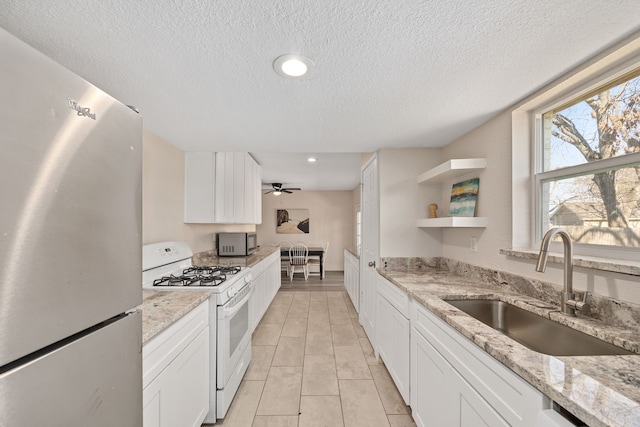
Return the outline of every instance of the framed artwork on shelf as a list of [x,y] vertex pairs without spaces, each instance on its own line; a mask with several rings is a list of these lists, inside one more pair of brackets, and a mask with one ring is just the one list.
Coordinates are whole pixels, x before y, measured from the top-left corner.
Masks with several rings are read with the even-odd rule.
[[309,209],[277,209],[276,220],[276,234],[309,234]]
[[479,184],[479,178],[475,178],[454,184],[452,189],[450,202],[449,215],[452,217],[474,217],[478,194]]

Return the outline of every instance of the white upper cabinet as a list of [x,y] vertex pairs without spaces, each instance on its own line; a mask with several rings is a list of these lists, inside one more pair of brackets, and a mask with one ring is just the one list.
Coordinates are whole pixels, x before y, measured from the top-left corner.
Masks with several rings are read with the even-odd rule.
[[245,209],[248,220],[247,222],[254,224],[260,224],[262,221],[262,210],[261,167],[250,155],[246,155],[245,160]]
[[217,152],[216,157],[215,190],[215,222],[220,223],[245,223],[245,214],[244,210],[245,202],[244,196],[245,190],[245,153],[223,152]]
[[214,223],[214,217],[215,153],[209,152],[187,152],[185,155],[185,189],[184,212],[184,223]]
[[236,152],[225,152],[211,153],[194,152],[185,154],[185,223],[223,223],[256,224],[261,222],[261,179],[259,166],[248,153]]

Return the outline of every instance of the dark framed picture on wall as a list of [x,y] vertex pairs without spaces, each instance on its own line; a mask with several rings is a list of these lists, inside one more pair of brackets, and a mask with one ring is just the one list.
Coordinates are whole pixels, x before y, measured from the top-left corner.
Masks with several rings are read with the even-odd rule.
[[276,218],[276,230],[277,234],[309,234],[309,209],[277,209]]

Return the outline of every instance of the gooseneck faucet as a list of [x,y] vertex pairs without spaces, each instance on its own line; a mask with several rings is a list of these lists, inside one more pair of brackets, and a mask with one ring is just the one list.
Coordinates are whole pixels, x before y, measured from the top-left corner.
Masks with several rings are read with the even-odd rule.
[[[587,315],[591,309],[585,301],[577,301],[574,299],[573,286],[573,246],[571,238],[568,232],[564,228],[558,227],[550,229],[543,237],[535,271],[544,272],[546,268],[549,246],[554,237],[560,236],[563,242],[564,254],[564,285],[561,303],[561,312],[569,316],[575,316],[575,311],[578,310]],[[586,291],[584,295],[586,301]]]

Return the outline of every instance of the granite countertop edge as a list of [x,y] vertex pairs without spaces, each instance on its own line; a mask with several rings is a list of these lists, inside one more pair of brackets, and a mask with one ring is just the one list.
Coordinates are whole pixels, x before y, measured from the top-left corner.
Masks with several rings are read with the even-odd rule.
[[[143,345],[159,334],[210,297],[214,293],[210,290],[193,288],[194,289],[166,290],[157,290],[147,289],[143,290],[142,317],[142,339]],[[217,257],[214,250],[195,254],[193,261],[194,265],[239,265],[243,267],[253,267],[274,253],[279,252],[279,248],[273,246],[259,247],[255,254],[247,257]]]
[[196,289],[192,290],[181,290],[177,291],[165,290],[143,290],[142,317],[142,341],[143,345],[163,331],[209,298],[212,294],[211,290]]
[[550,318],[634,351],[638,352],[640,339],[619,328],[607,326],[595,320],[581,318],[559,319],[558,307],[524,295],[503,290],[444,270],[432,268],[411,270],[378,270],[380,274],[477,345],[487,353],[510,369],[534,387],[590,426],[619,426],[640,425],[640,355],[620,356],[601,356],[555,357],[530,350],[445,302],[446,299],[498,299]]

